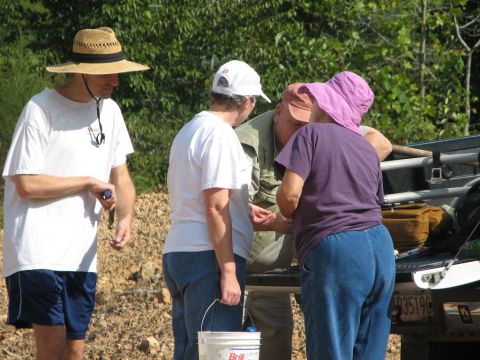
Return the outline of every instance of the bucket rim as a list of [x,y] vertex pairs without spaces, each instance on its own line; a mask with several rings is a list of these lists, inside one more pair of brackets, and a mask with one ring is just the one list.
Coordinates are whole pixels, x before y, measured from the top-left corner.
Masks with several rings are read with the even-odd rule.
[[218,336],[225,335],[232,335],[248,338],[251,334],[252,336],[253,337],[257,337],[257,336],[262,333],[258,331],[254,332],[234,331],[197,331],[198,335]]

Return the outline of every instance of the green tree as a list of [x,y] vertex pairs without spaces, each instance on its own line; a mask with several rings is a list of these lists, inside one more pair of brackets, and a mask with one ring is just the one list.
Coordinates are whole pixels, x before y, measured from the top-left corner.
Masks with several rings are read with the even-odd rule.
[[[0,31],[0,36],[15,47],[27,49],[38,65],[66,60],[69,56],[72,38],[79,28],[109,26],[114,29],[124,48],[127,58],[150,65],[150,72],[121,75],[121,84],[113,96],[122,108],[136,151],[130,163],[134,179],[140,191],[165,182],[170,145],[176,132],[197,112],[208,106],[208,91],[214,71],[224,62],[231,59],[243,60],[252,65],[261,76],[265,91],[274,102],[278,101],[286,84],[293,82],[325,81],[338,71],[353,69],[368,80],[376,95],[374,106],[364,122],[380,129],[396,144],[460,135],[468,124],[468,117],[465,111],[465,96],[472,100],[472,114],[475,114],[476,98],[480,85],[480,75],[472,72],[471,95],[467,94],[463,85],[465,66],[464,50],[455,35],[454,14],[463,25],[478,2],[471,0],[452,0],[453,10],[445,0],[322,0],[271,0],[267,1],[241,0],[230,1],[222,0],[94,0],[83,2],[68,0],[38,0],[0,7],[0,16],[12,31]],[[275,106],[259,101],[255,115]],[[472,69],[478,69],[478,54],[472,53]],[[39,66],[37,76],[42,81],[49,82]],[[20,113],[19,104],[11,111]],[[19,46],[20,37],[26,42]]]
[[[454,2],[450,1],[451,14],[454,22],[455,34],[463,49],[463,54],[466,58],[465,65],[465,78],[464,82],[465,98],[465,114],[467,118],[467,122],[464,128],[464,134],[468,135],[470,130],[471,122],[471,76],[473,56],[478,47],[480,49],[480,4],[473,5],[472,2],[469,2],[469,12],[464,15],[462,9],[458,9],[458,4],[454,4]],[[460,24],[457,13],[464,16],[464,23]],[[476,100],[477,98],[472,99]]]
[[10,4],[0,4],[0,18],[7,20],[0,25],[0,67],[0,112],[0,118],[2,122],[2,131],[0,135],[0,161],[3,165],[8,150],[15,125],[22,109],[30,97],[47,85],[51,84],[51,78],[44,72],[46,52],[34,51],[29,47],[33,40],[32,34],[27,31],[28,19],[37,14],[43,12],[42,8],[28,7],[21,4]]

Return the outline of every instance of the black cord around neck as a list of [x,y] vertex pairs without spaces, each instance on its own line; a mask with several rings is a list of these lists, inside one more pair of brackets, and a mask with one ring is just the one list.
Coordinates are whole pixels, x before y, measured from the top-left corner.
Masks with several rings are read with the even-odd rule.
[[[100,119],[100,106],[99,104],[102,99],[101,97],[96,98],[93,94],[89,87],[86,79],[84,74],[82,74],[82,78],[84,82],[86,88],[90,96],[95,100],[96,104],[96,109],[99,126],[100,133],[95,136],[94,137],[98,147],[100,145],[105,141],[105,135],[103,132],[103,128]],[[90,130],[92,129],[89,126]]]

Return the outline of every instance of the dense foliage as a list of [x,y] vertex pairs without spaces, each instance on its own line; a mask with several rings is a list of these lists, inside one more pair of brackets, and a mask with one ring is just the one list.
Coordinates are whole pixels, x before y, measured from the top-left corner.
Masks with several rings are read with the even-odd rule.
[[[265,91],[274,101],[278,101],[285,86],[292,82],[324,81],[339,71],[347,69],[358,72],[368,80],[376,95],[374,106],[364,121],[382,131],[395,143],[408,143],[443,137],[457,136],[475,131],[480,83],[479,53],[474,46],[480,38],[479,1],[449,0],[322,0],[267,0],[93,0],[80,2],[71,0],[10,1],[0,0],[0,83],[0,117],[4,125],[0,138],[0,153],[3,161],[15,122],[26,100],[44,86],[51,86],[57,77],[47,76],[44,65],[68,59],[74,34],[79,28],[109,26],[115,30],[128,58],[152,66],[150,72],[122,75],[121,84],[114,97],[122,108],[136,149],[130,164],[137,187],[142,190],[164,183],[168,164],[168,151],[174,135],[194,114],[208,106],[208,90],[214,70],[226,60],[239,59],[250,63],[261,75]],[[471,50],[471,68],[467,69],[467,50],[456,33],[455,21],[462,26],[460,35]],[[254,115],[275,106],[259,102]],[[470,86],[465,87],[467,74],[471,74]]]

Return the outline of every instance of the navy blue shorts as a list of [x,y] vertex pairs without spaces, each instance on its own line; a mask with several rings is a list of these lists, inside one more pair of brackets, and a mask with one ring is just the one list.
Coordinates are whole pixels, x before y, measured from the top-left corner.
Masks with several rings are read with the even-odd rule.
[[6,282],[9,299],[8,316],[7,323],[20,328],[27,328],[33,325],[64,325],[66,329],[66,335],[67,339],[84,340],[92,315],[95,303],[96,273],[86,272],[70,272],[46,270],[36,270],[20,271],[6,278]]

